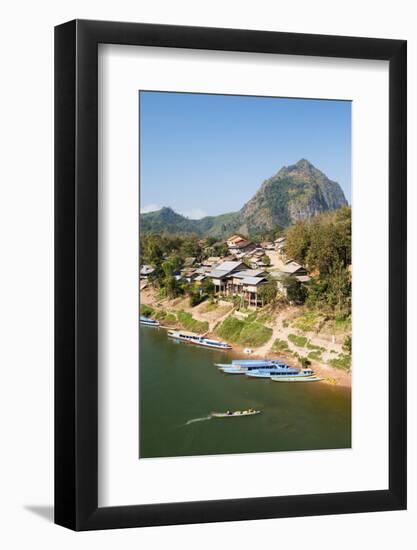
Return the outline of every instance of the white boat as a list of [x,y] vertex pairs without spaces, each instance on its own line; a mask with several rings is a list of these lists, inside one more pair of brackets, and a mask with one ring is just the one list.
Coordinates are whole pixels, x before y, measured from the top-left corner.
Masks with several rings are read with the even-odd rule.
[[183,331],[178,331],[170,330],[168,332],[168,336],[178,341],[186,342],[192,344],[214,349],[227,350],[233,347],[224,342],[210,339],[206,338],[202,336],[187,332]]
[[226,374],[232,374],[243,375],[247,373],[247,370],[239,367],[235,367],[226,366],[222,367],[219,367],[219,370]]
[[261,411],[257,410],[249,409],[248,410],[238,411],[227,411],[223,413],[217,412],[215,412],[211,413],[211,416],[217,418],[224,418],[235,417],[250,416],[259,414]]
[[302,368],[298,374],[286,374],[282,373],[281,375],[271,375],[271,380],[278,382],[309,382],[320,381],[324,378],[317,377],[311,369],[307,368]]
[[312,382],[321,381],[324,379],[319,377],[313,376],[272,376],[269,378],[273,381],[278,382]]
[[140,324],[142,324],[148,326],[160,326],[160,322],[158,320],[154,320],[146,317],[144,316],[140,316]]
[[238,368],[246,370],[254,369],[267,368],[272,367],[279,366],[283,368],[290,368],[283,361],[272,359],[262,359],[248,360],[241,359],[237,360],[233,360],[231,363],[214,363],[214,366],[221,368],[227,368],[236,369]]

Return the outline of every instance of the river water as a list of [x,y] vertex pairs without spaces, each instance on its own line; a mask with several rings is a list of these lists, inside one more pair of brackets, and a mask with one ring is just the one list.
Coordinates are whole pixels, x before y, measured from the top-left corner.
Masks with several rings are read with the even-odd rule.
[[[279,383],[264,379],[251,379],[243,375],[225,375],[214,366],[213,362],[228,362],[235,358],[231,353],[211,350],[170,340],[164,329],[140,326],[140,438],[140,458],[255,452],[264,452],[347,448],[351,447],[351,393],[349,389],[318,382],[306,383]],[[249,407],[260,409],[262,413],[252,417],[217,419],[209,416],[212,411],[241,410]]]

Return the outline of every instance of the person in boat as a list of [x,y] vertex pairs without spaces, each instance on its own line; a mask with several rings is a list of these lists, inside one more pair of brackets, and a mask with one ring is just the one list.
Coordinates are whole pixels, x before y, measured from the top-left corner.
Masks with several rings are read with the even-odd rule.
[[232,412],[229,410],[227,410],[226,413],[228,415],[232,415]]

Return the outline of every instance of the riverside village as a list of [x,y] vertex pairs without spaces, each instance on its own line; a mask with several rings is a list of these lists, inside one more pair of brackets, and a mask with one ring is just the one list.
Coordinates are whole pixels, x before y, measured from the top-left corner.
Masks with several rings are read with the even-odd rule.
[[[236,359],[230,364],[219,363],[219,369],[228,374],[245,371],[248,376],[259,372],[260,361],[275,369],[279,363],[303,375],[309,374],[311,381],[350,387],[351,341],[350,294],[351,276],[350,258],[344,265],[335,262],[324,276],[324,262],[330,260],[319,256],[327,248],[323,233],[333,240],[337,236],[340,247],[350,248],[350,207],[344,206],[337,210],[317,215],[312,222],[299,221],[285,229],[278,227],[259,238],[250,238],[240,233],[231,234],[223,239],[190,235],[147,234],[141,236],[140,293],[141,324],[166,329],[168,337],[187,343],[231,350]],[[351,251],[339,250],[338,254],[348,259]],[[176,214],[165,207],[165,215]],[[300,261],[303,254],[309,266]],[[272,371],[269,376],[279,373]]]

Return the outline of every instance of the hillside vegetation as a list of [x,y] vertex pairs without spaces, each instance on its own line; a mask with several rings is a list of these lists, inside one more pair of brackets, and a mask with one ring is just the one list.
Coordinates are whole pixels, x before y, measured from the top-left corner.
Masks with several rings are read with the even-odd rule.
[[221,338],[229,342],[238,344],[243,346],[258,347],[268,342],[272,335],[272,329],[256,321],[238,319],[231,315],[224,320],[217,328],[215,332]]
[[222,238],[234,232],[238,232],[251,236],[273,230],[277,225],[284,228],[299,220],[307,220],[321,213],[347,205],[347,201],[339,184],[331,180],[322,172],[316,168],[308,160],[302,159],[295,164],[281,169],[273,176],[264,182],[254,196],[237,212],[228,213],[217,216],[205,217],[199,220],[191,220],[175,212],[171,208],[165,207],[158,211],[140,214],[140,228],[143,233],[167,233],[194,234],[199,237],[206,236]]

